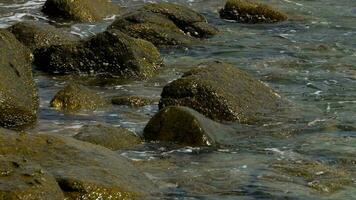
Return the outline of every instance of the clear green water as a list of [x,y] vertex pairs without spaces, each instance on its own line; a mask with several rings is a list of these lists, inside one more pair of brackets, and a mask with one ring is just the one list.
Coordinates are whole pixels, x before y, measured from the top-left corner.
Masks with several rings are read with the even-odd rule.
[[[218,18],[217,10],[224,5],[224,1],[216,0],[177,0],[203,13],[209,21],[220,29],[221,34],[207,41],[201,45],[181,50],[162,50],[167,66],[159,76],[147,81],[113,85],[104,87],[92,87],[106,96],[124,94],[133,94],[159,98],[162,87],[168,82],[178,78],[182,73],[201,61],[217,59],[228,61],[247,71],[257,78],[262,80],[298,106],[303,108],[303,118],[300,123],[288,124],[275,123],[259,127],[236,127],[240,133],[234,141],[234,147],[214,151],[207,149],[167,147],[159,144],[146,144],[136,149],[118,152],[132,160],[149,177],[156,182],[166,199],[356,199],[356,0],[264,0],[263,2],[273,5],[288,13],[290,19],[286,22],[270,25],[244,25],[225,21]],[[107,123],[130,128],[140,133],[149,119],[158,109],[157,104],[135,109],[117,106],[103,110],[75,115],[65,115],[48,107],[49,102],[55,93],[68,82],[68,78],[58,77],[50,77],[35,71],[35,76],[41,96],[41,111],[39,124],[32,132],[51,132],[55,134],[74,135],[83,124]],[[25,1],[0,1],[0,27],[5,27],[20,20],[49,20],[38,11],[44,0]],[[100,24],[78,24],[68,28],[74,33],[86,37],[102,30],[112,21],[108,19]],[[131,1],[121,0],[115,2],[127,6],[141,5],[142,1]],[[344,180],[348,180],[334,191],[329,190],[328,184],[338,184]],[[308,167],[307,163],[320,163]],[[289,132],[298,132],[298,134],[289,134]]]

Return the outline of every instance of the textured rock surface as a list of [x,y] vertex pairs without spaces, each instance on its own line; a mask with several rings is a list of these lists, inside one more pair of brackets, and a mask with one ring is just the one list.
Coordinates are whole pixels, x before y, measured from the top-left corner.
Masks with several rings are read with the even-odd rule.
[[83,41],[67,45],[56,45],[39,50],[35,57],[35,63],[39,70],[51,73],[67,74],[74,73],[84,73],[99,74],[105,73],[115,75],[123,78],[144,79],[153,76],[158,68],[162,65],[162,59],[157,49],[149,42],[139,39],[133,38],[119,31],[111,30],[99,34]]
[[196,38],[206,38],[217,34],[218,30],[214,27],[208,24],[204,16],[184,6],[170,3],[150,3],[135,11],[118,18],[108,29],[116,29],[124,32],[136,38],[141,38],[149,41],[156,45],[166,46],[167,45],[188,45],[197,42]]
[[83,110],[95,110],[101,107],[105,106],[106,102],[101,96],[97,94],[93,91],[83,86],[77,84],[73,84],[73,83],[68,85],[61,90],[55,95],[50,104],[52,107],[68,112],[73,112]]
[[287,16],[283,13],[267,5],[262,4],[256,2],[252,0],[228,0],[224,8],[220,10],[220,17],[224,19],[233,20],[242,23],[252,23],[250,24],[259,23],[272,23],[286,20]]
[[197,68],[185,73],[183,77],[165,86],[161,95],[160,108],[172,105],[177,105],[190,107],[210,118],[214,120],[223,121],[237,121],[241,123],[254,123],[261,120],[266,116],[278,111],[282,101],[279,95],[270,88],[261,82],[251,77],[250,75],[234,66],[223,62],[216,61],[202,64]]
[[94,144],[102,146],[108,148],[112,150],[118,150],[133,147],[141,143],[141,139],[128,129],[123,128],[119,127],[115,127],[107,125],[103,125],[99,124],[100,125],[87,125],[80,129],[80,132],[73,137],[76,139]]
[[42,11],[46,14],[52,17],[60,18],[70,20],[84,22],[94,22],[102,20],[106,16],[115,14],[119,12],[119,6],[114,4],[107,0],[47,0],[43,6]]
[[32,76],[31,61],[31,56],[30,51],[19,42],[12,33],[2,29],[0,29],[0,73],[0,126],[13,129],[21,129],[26,127],[35,123],[37,119],[37,112],[39,104],[37,90]]
[[120,105],[125,105],[133,107],[140,107],[148,105],[153,103],[153,100],[149,98],[137,96],[116,96],[111,99],[111,100],[113,104]]

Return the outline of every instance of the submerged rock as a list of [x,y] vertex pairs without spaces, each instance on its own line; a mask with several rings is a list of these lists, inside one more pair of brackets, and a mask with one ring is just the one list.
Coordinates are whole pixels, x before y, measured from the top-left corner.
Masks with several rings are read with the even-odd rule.
[[44,170],[41,166],[23,158],[14,156],[10,157],[4,156],[0,156],[0,199],[5,200],[46,200],[50,199],[57,200],[64,200],[64,195],[61,189],[56,181],[54,177]]
[[141,139],[128,129],[98,124],[100,125],[88,125],[81,128],[79,133],[73,137],[76,139],[94,144],[102,146],[108,148],[112,150],[118,150],[132,147],[141,144]]
[[86,40],[67,45],[54,45],[48,48],[44,48],[38,51],[35,56],[35,63],[39,70],[51,73],[66,74],[74,73],[109,74],[115,75],[122,78],[143,79],[153,76],[158,68],[162,65],[163,62],[157,49],[151,43],[144,40],[133,38],[117,30],[113,30],[100,33]]
[[262,120],[275,112],[279,111],[281,105],[286,105],[279,95],[270,88],[261,82],[255,79],[245,72],[232,65],[217,61],[202,64],[197,68],[186,73],[179,79],[172,82],[164,87],[161,95],[160,108],[172,105],[177,105],[190,107],[210,118],[214,120],[223,121],[237,121],[241,123],[255,123]]
[[104,17],[118,13],[120,9],[118,5],[113,4],[111,1],[107,0],[47,0],[42,8],[42,12],[52,17],[82,22],[94,22],[102,20]]
[[78,38],[70,34],[65,32],[58,29],[53,26],[46,24],[34,22],[20,22],[8,28],[8,30],[14,34],[19,41],[33,51],[40,48],[48,47],[54,45],[66,44],[77,40]]
[[105,106],[106,102],[104,98],[103,98],[94,91],[91,90],[81,85],[71,83],[59,91],[54,97],[50,103],[51,107],[62,110],[68,112],[74,112],[82,110],[95,110],[101,107]]
[[112,104],[120,105],[124,105],[134,107],[140,107],[148,105],[153,103],[153,100],[149,98],[137,96],[116,96],[112,98]]
[[267,5],[262,4],[256,2],[252,0],[228,0],[226,3],[224,8],[220,10],[220,17],[224,19],[233,20],[242,23],[248,23],[252,24],[257,23],[273,23],[286,20],[287,16],[283,13]]
[[155,190],[154,184],[135,168],[127,159],[108,149],[95,145],[70,138],[56,135],[36,134],[37,135],[20,134],[2,129],[0,132],[0,155],[19,157],[38,163],[41,163],[41,167],[55,177],[60,187],[69,199],[87,199],[91,200],[98,199],[143,199],[150,196]]
[[218,30],[214,27],[208,24],[204,16],[184,6],[171,3],[150,3],[135,11],[120,17],[108,28],[111,29],[116,29],[128,34],[136,38],[141,38],[149,41],[156,45],[188,45],[196,42],[196,38],[207,38],[217,34]]
[[176,143],[193,146],[217,146],[220,144],[225,143],[224,140],[228,138],[228,135],[232,133],[232,129],[209,119],[194,110],[187,107],[174,106],[170,106],[163,109],[158,113],[150,120],[144,130],[144,138],[147,140],[175,142]]
[[0,29],[0,73],[0,126],[12,129],[22,129],[35,123],[37,119],[37,112],[39,105],[37,90],[32,76],[31,59],[31,52],[19,42],[12,33],[2,29]]

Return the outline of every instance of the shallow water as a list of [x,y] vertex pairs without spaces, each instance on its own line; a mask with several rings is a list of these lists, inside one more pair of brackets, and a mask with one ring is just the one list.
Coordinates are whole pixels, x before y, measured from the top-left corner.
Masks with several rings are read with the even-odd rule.
[[[235,127],[242,133],[234,142],[234,147],[214,151],[202,148],[175,148],[157,144],[146,144],[136,149],[117,152],[132,160],[146,175],[157,183],[166,199],[356,199],[356,96],[356,0],[263,0],[288,13],[290,20],[279,24],[265,25],[244,25],[225,21],[218,18],[218,9],[223,6],[224,1],[216,0],[176,0],[203,13],[209,21],[220,29],[221,34],[199,45],[185,49],[169,50],[161,50],[167,66],[159,76],[143,82],[120,83],[101,87],[91,87],[107,96],[125,94],[142,95],[159,99],[162,88],[165,84],[177,78],[185,71],[202,61],[218,59],[230,62],[265,82],[296,105],[303,108],[303,118],[300,123],[291,124],[283,124],[276,122],[262,127]],[[61,113],[49,108],[49,102],[55,93],[68,82],[68,77],[50,77],[35,71],[35,78],[39,88],[41,103],[39,124],[31,132],[51,132],[55,134],[74,135],[80,127],[86,124],[107,123],[132,129],[140,133],[151,116],[159,110],[157,104],[135,109],[122,106],[114,106],[107,109],[73,115]],[[299,167],[296,163],[313,162],[322,163],[333,169],[341,169],[351,181],[336,192],[315,189],[313,180],[291,175],[275,168],[281,162],[290,168]],[[45,0],[0,0],[0,27],[6,27],[18,21],[31,20],[51,21],[39,11]],[[68,30],[82,37],[87,37],[103,30],[114,19],[110,17],[103,22],[96,24],[73,24]],[[120,0],[115,2],[125,6],[140,6],[144,1],[134,1]],[[297,130],[298,134],[288,134]],[[328,182],[337,182],[334,178]],[[322,179],[324,172],[319,172]]]

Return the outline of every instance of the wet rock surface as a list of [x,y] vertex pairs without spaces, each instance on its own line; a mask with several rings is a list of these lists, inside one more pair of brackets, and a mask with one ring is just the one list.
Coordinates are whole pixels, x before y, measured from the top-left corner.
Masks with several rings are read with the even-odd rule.
[[116,29],[136,38],[141,38],[149,41],[156,45],[162,46],[173,45],[189,45],[197,42],[197,38],[207,38],[217,34],[219,30],[207,23],[207,21],[204,16],[191,9],[181,5],[170,3],[150,3],[135,11],[124,15],[118,18],[108,29]]
[[119,31],[111,30],[96,35],[86,40],[67,45],[56,45],[39,50],[35,56],[35,63],[38,69],[50,73],[64,74],[77,73],[104,74],[111,74],[120,78],[137,79],[144,79],[153,76],[158,68],[162,65],[162,59],[159,52],[151,43],[144,40],[133,38]]
[[78,134],[74,136],[74,138],[83,141],[102,146],[110,149],[115,151],[118,150],[133,147],[141,143],[140,137],[136,136],[135,133],[125,128],[119,127],[110,126],[110,125],[99,124],[97,125],[86,125],[80,129]]
[[255,123],[272,113],[279,111],[280,107],[283,103],[282,98],[270,88],[261,82],[253,78],[245,72],[232,65],[218,61],[201,64],[201,66],[186,73],[179,79],[170,83],[164,87],[161,95],[160,108],[172,105],[186,106],[192,108],[197,111],[214,120],[221,121],[237,121],[241,123]]
[[260,23],[273,23],[286,20],[287,16],[283,13],[267,5],[259,3],[253,0],[228,0],[224,8],[220,10],[220,17],[224,19],[233,20],[242,23],[247,23],[251,24]]
[[0,199],[6,200],[10,199],[27,200],[45,200],[49,199],[58,200],[64,200],[64,195],[54,177],[44,170],[41,166],[23,158],[19,157],[9,157],[1,155],[0,158]]
[[154,100],[149,98],[137,96],[114,96],[116,97],[112,97],[111,100],[112,104],[117,105],[124,105],[132,107],[140,107],[148,105],[153,103],[154,101]]
[[154,184],[150,181],[125,159],[118,154],[103,147],[80,141],[67,137],[43,134],[30,135],[26,134],[21,134],[3,129],[0,129],[0,144],[1,142],[0,155],[11,157],[18,157],[38,163],[55,178],[58,184],[65,194],[69,199],[88,199],[93,200],[98,198],[109,199],[107,198],[118,199],[138,199],[142,198],[146,195],[152,194],[155,190]]
[[207,118],[203,115],[199,113],[194,110],[187,107],[175,106],[170,106],[163,109],[158,113],[149,121],[144,130],[144,139],[151,141],[164,141],[193,146],[216,146],[224,144],[224,140],[227,141],[229,137],[228,136],[233,133],[232,129],[226,126],[213,121]]
[[82,22],[96,22],[101,20],[107,16],[112,15],[118,13],[120,9],[118,5],[114,4],[110,1],[106,0],[73,0],[75,1],[69,0],[47,0],[42,8],[42,12],[52,17]]
[[52,45],[58,45],[70,43],[79,39],[73,35],[72,35],[54,27],[48,24],[41,23],[37,22],[20,22],[8,28],[9,31],[13,33],[20,42],[33,51],[37,49],[42,48],[48,47]]
[[84,86],[77,84],[71,83],[58,92],[54,97],[50,103],[51,106],[57,109],[62,110],[68,112],[74,112],[82,110],[95,110],[106,105],[106,100],[95,92],[89,89]]
[[39,104],[37,90],[33,79],[31,65],[31,56],[30,51],[17,40],[13,34],[0,28],[0,45],[1,49],[0,54],[0,98],[0,126],[12,129],[21,129],[34,124],[37,119],[37,112]]

